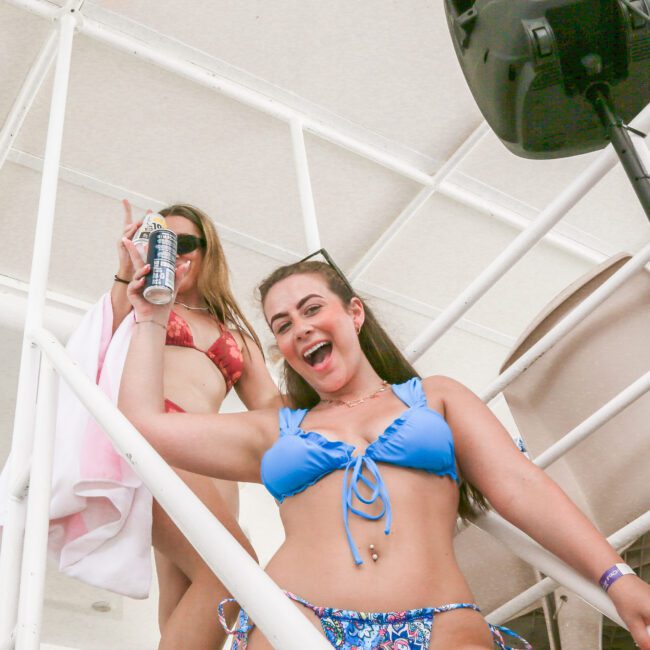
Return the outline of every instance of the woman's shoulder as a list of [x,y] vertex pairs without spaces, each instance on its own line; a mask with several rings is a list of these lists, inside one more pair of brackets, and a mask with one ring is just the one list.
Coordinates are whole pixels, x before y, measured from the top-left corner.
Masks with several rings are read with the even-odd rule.
[[232,323],[225,323],[219,322],[219,327],[221,331],[234,340],[241,352],[247,356],[251,356],[251,350],[258,351],[261,353],[257,344],[251,336],[246,332]]
[[450,377],[443,375],[432,375],[422,379],[422,388],[428,400],[441,400],[446,407],[470,397],[477,397],[469,388],[459,381]]
[[425,391],[431,390],[446,391],[450,390],[467,389],[465,385],[458,381],[448,376],[442,375],[431,375],[421,379],[422,385]]

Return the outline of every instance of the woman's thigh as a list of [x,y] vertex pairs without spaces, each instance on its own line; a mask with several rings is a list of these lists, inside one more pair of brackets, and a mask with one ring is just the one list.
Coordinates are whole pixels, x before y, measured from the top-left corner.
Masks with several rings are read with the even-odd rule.
[[174,562],[158,551],[155,551],[156,572],[157,572],[159,587],[159,600],[158,604],[159,620],[160,627],[164,626],[188,588],[191,584],[191,582],[184,573],[178,568]]
[[[169,516],[158,503],[155,499],[153,505],[153,522],[152,539],[155,549],[173,562],[190,580],[194,580],[199,572],[207,571],[207,566],[194,548],[177,527]],[[174,469],[194,493],[219,520],[249,553],[255,557],[252,547],[240,528],[236,519],[219,493],[211,478],[182,470]]]
[[470,610],[454,610],[435,615],[432,627],[430,645],[429,650],[447,650],[451,648],[458,650],[493,650],[494,646],[490,630],[483,616],[478,612]]

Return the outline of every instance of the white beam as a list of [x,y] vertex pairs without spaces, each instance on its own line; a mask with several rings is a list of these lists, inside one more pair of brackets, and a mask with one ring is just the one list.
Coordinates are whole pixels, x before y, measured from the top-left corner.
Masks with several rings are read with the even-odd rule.
[[[167,207],[168,203],[156,198],[148,196],[108,182],[81,171],[69,167],[60,166],[60,179],[73,185],[119,201],[125,198],[136,208],[157,210]],[[277,260],[283,263],[288,263],[299,259],[299,255],[281,247],[269,243],[219,223],[214,222],[222,239]],[[8,160],[14,163],[36,171],[42,171],[43,161],[40,157],[24,152],[11,149]]]
[[[365,280],[361,279],[356,282],[355,286],[363,295],[378,299],[416,314],[432,319],[438,316],[443,311],[436,307]],[[500,331],[491,328],[466,318],[461,318],[453,327],[496,344],[510,350],[516,342],[515,338]]]
[[650,242],[630,259],[615,273],[571,311],[557,324],[492,382],[481,396],[482,401],[488,402],[525,371],[535,361],[573,329],[628,280],[633,275],[642,269],[650,259]]
[[[449,306],[438,319],[425,328],[407,348],[406,355],[411,361],[415,361],[432,345],[465,313],[555,225],[572,207],[612,169],[618,160],[613,148],[610,144],[589,166],[554,199],[532,224],[517,237]],[[632,126],[642,131],[650,126],[650,106],[648,106],[632,121]]]
[[[349,135],[338,128],[313,118],[309,114],[274,100],[264,94],[225,77],[214,70],[207,69],[161,48],[154,46],[85,16],[79,28],[80,33],[128,54],[136,56],[147,62],[220,93],[229,98],[286,122],[296,119],[302,123],[304,129],[318,136],[353,152],[424,185],[431,184],[431,176],[413,165],[388,152],[353,135]],[[8,0],[19,7],[24,0]]]
[[35,435],[31,465],[22,572],[20,600],[16,638],[16,650],[39,650],[41,633],[47,558],[52,468],[54,449],[57,403],[57,379],[55,371],[47,359],[42,359],[39,378],[35,428]]
[[331,646],[209,510],[106,396],[79,368],[70,358],[65,350],[49,332],[39,329],[29,333],[58,372],[108,435],[116,448],[142,480],[210,568],[248,613],[274,648],[286,650],[303,650],[307,648],[318,650],[331,650]]
[[[485,213],[508,224],[511,219],[522,218],[521,224],[527,226],[538,218],[541,211],[524,200],[517,198],[506,192],[486,183],[462,170],[458,169],[443,182],[440,191],[443,195],[451,185],[453,191],[457,191],[477,197],[478,201],[476,205],[477,210],[485,209]],[[576,250],[576,254],[596,264],[619,251],[612,241],[606,241],[566,220],[557,223],[548,234],[556,234],[580,247],[584,247],[584,253]]]
[[619,625],[627,629],[623,621],[618,614],[613,603],[602,589],[577,572],[551,553],[535,542],[528,536],[494,512],[487,512],[475,519],[472,524],[489,533],[508,547],[519,557],[546,575],[575,593],[586,602]]
[[[533,218],[523,215],[519,212],[508,208],[493,200],[483,197],[475,191],[469,190],[455,177],[446,179],[439,188],[440,194],[445,196],[480,213],[487,215],[517,230],[522,231],[530,227],[539,213]],[[582,259],[593,264],[598,264],[605,260],[607,255],[570,237],[559,232],[555,228],[543,234],[543,242],[575,257]]]
[[627,387],[572,430],[534,459],[534,463],[542,468],[546,468],[569,451],[610,420],[650,390],[650,370]]
[[449,159],[436,173],[431,180],[431,184],[424,187],[401,213],[368,250],[348,274],[351,282],[354,282],[395,238],[414,216],[439,188],[445,179],[455,170],[477,145],[490,131],[489,125],[483,121],[453,154]]
[[[32,262],[25,333],[33,328],[42,327],[45,296],[47,284],[58,180],[58,168],[60,160],[75,19],[71,13],[67,13],[60,18],[59,25],[58,51],[50,111]],[[20,571],[26,510],[24,500],[9,497],[0,555],[0,643],[4,643],[13,633],[15,628],[20,580]],[[28,464],[33,442],[34,409],[36,402],[38,369],[41,354],[24,333],[23,338],[12,442],[9,481],[13,486]]]
[[[149,208],[155,210],[165,208],[167,203],[107,182],[75,169],[61,166],[60,171],[61,180],[119,201],[123,198],[127,198],[133,206],[144,210]],[[303,255],[264,241],[215,221],[215,225],[222,240],[263,255],[282,264],[288,264],[301,259]],[[435,317],[442,311],[436,307],[394,292],[364,280],[358,280],[355,286],[366,295],[380,299],[430,319]],[[513,337],[466,319],[462,319],[454,325],[464,331],[496,343],[509,349],[516,342]],[[36,171],[42,171],[42,158],[12,148],[8,160],[14,163]],[[89,306],[80,307],[85,312]],[[0,310],[0,322],[2,322],[2,310]],[[4,283],[0,275],[0,286]],[[61,296],[62,302],[68,298]]]
[[2,169],[10,149],[18,134],[41,86],[55,58],[57,41],[57,29],[52,29],[31,67],[16,98],[0,132],[0,169]]
[[314,202],[307,155],[304,138],[303,126],[301,120],[293,118],[290,122],[291,141],[301,205],[307,248],[307,254],[322,248]]
[[[555,590],[559,583],[551,578],[547,577],[493,611],[485,617],[488,622],[496,625],[503,624],[534,604],[541,598]],[[650,511],[648,511],[607,538],[608,542],[618,553],[622,553],[625,549],[650,530]]]
[[[72,297],[58,292],[46,290],[46,298],[52,305],[62,309],[66,309],[75,314],[83,314],[93,305],[90,302]],[[14,294],[26,299],[29,288],[29,284],[12,277],[4,275],[0,275],[0,295],[7,294]]]

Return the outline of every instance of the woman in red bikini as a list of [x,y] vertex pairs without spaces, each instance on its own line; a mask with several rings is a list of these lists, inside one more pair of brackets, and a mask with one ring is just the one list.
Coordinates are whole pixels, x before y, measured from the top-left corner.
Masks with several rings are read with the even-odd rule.
[[[178,263],[190,261],[190,271],[180,280],[174,306],[168,321],[164,359],[164,381],[165,411],[170,412],[217,413],[230,388],[234,388],[248,409],[281,405],[279,393],[266,368],[258,338],[238,306],[230,290],[228,272],[222,247],[212,222],[203,212],[192,206],[179,204],[160,211],[169,226],[178,236]],[[228,593],[161,507],[154,500],[152,534],[160,592],[159,621],[161,636],[159,650],[202,650],[221,647],[226,636],[218,621],[216,605]],[[179,475],[212,512],[254,557],[254,551],[238,524],[238,485],[234,482],[214,479],[178,469]],[[133,266],[121,239],[119,245],[119,268],[111,293],[113,312],[113,332],[132,309],[126,294],[127,283],[133,278]],[[130,239],[139,225],[132,220],[130,204],[124,200],[125,214],[124,236]]]

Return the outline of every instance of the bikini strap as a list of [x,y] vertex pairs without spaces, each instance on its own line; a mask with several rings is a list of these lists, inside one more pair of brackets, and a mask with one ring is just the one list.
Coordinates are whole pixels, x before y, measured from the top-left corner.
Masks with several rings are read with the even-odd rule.
[[228,635],[245,634],[253,629],[254,625],[249,622],[248,616],[244,610],[240,608],[237,621],[232,628],[229,628],[224,613],[224,605],[231,603],[237,603],[236,599],[232,598],[227,598],[218,603],[218,616],[219,620],[227,634]]
[[480,607],[473,603],[450,603],[442,606],[430,608],[433,614],[439,614],[460,609],[467,609],[479,612],[480,614],[481,610]]
[[285,590],[284,592],[286,596],[290,599],[303,605],[315,612],[318,613],[319,610],[323,610],[324,608],[316,606],[309,602],[303,598],[291,592]]
[[422,383],[419,377],[414,377],[401,384],[393,385],[392,388],[397,397],[409,407],[420,406],[427,406],[426,396],[422,387]]
[[517,640],[522,644],[520,650],[533,650],[532,645],[528,641],[512,630],[504,626],[497,626],[492,624],[488,624],[494,641],[497,647],[501,650],[518,650],[510,646],[506,646],[503,634]]
[[301,423],[308,411],[308,409],[293,409],[286,407],[279,409],[279,424],[280,436],[283,436],[287,434],[295,434],[299,428]]

